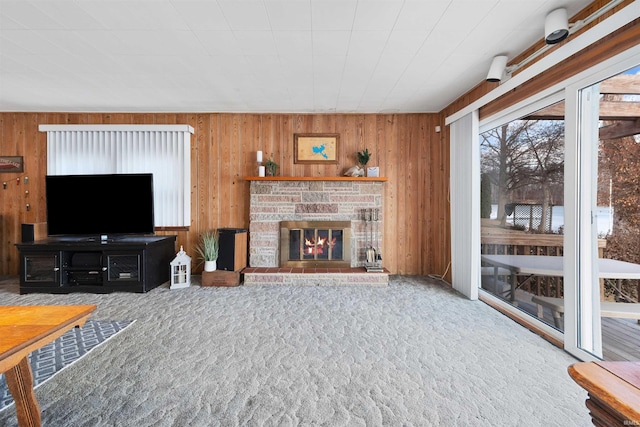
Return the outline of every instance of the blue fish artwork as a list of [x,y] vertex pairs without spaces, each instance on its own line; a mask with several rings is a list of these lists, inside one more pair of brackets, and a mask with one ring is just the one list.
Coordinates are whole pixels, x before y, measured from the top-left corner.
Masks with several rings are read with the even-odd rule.
[[328,159],[328,155],[324,152],[325,148],[325,145],[323,144],[319,146],[312,146],[313,153],[315,154],[319,154],[326,159]]

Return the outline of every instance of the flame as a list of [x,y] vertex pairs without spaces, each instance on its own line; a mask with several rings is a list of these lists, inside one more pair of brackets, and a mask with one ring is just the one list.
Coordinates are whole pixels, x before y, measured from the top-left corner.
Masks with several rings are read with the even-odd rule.
[[315,253],[320,254],[324,253],[324,247],[332,247],[336,244],[336,240],[335,236],[329,243],[328,237],[322,237],[318,236],[318,240],[305,238],[306,253],[311,254]]

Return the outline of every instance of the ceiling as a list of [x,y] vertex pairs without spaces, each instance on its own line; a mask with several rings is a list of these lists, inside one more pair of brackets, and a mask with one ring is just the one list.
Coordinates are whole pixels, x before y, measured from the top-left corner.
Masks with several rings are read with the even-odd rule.
[[0,0],[0,111],[87,112],[249,112],[382,113],[437,112],[485,79],[492,58],[501,53],[511,58],[543,38],[545,15],[554,8],[566,7],[569,18],[589,4],[591,0],[202,0]]

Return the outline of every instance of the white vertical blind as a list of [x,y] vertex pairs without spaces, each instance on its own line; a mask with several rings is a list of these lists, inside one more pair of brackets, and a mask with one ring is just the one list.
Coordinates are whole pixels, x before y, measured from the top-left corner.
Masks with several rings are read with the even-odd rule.
[[190,226],[190,136],[194,131],[191,126],[184,125],[40,125],[39,130],[47,133],[47,175],[135,173],[153,173],[155,223],[156,227],[171,226]]
[[477,299],[480,280],[480,171],[479,122],[477,110],[464,116],[451,124],[450,141],[450,199],[451,215],[452,285],[457,291],[473,300]]

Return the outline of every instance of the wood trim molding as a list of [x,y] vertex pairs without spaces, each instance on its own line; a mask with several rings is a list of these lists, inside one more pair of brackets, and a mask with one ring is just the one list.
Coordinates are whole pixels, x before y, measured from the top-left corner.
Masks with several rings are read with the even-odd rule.
[[385,182],[389,179],[385,177],[303,177],[281,176],[258,177],[256,176],[249,176],[244,178],[247,181],[356,181],[379,182]]
[[74,131],[154,131],[177,132],[188,132],[192,134],[194,133],[194,128],[189,125],[178,124],[174,125],[165,125],[157,124],[149,125],[127,124],[50,124],[40,124],[38,128],[40,132],[51,132]]

